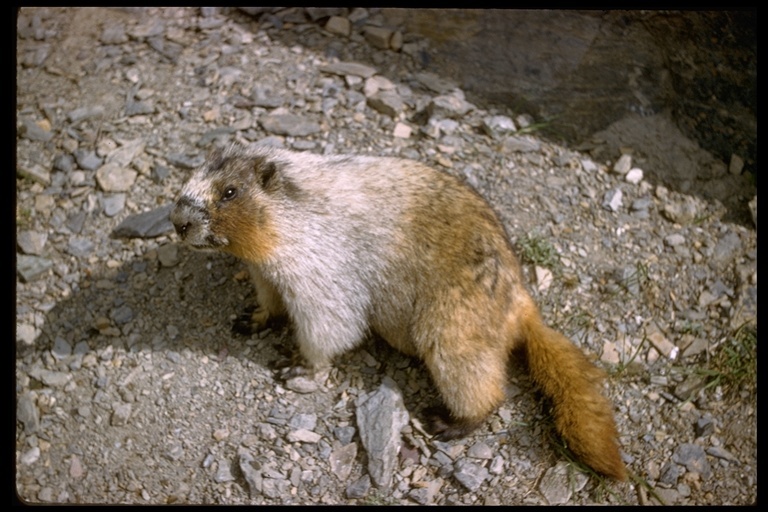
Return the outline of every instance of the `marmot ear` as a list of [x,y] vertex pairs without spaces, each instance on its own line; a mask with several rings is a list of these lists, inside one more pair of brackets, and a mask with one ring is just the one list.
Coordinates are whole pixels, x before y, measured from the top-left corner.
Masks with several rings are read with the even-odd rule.
[[210,171],[216,171],[222,168],[228,159],[224,157],[224,149],[219,147],[215,147],[209,151],[206,159],[207,165],[207,169]]
[[279,185],[279,177],[278,168],[275,162],[262,160],[262,161],[256,163],[256,173],[258,182],[264,190],[269,191],[275,190]]
[[254,171],[256,175],[257,182],[265,192],[272,194],[280,194],[290,199],[297,200],[301,199],[303,195],[301,190],[297,185],[283,170],[287,164],[285,162],[269,160],[265,158],[259,157],[254,161]]

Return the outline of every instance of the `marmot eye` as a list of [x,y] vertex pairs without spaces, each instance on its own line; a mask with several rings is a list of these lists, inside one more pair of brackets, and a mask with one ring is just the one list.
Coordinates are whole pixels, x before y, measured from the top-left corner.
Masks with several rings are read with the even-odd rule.
[[233,199],[236,195],[237,193],[237,189],[233,187],[228,187],[224,192],[224,193],[221,199],[225,201]]

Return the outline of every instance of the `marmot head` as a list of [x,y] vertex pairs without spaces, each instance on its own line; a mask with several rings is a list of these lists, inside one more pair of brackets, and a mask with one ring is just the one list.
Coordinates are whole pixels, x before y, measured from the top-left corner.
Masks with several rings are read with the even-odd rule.
[[268,153],[250,153],[233,148],[214,150],[184,186],[172,212],[170,218],[177,232],[188,245],[199,250],[222,250],[253,262],[263,261],[268,256],[278,240],[274,227],[274,206],[280,202],[280,198],[291,194],[294,187],[281,172],[284,163],[270,157]]

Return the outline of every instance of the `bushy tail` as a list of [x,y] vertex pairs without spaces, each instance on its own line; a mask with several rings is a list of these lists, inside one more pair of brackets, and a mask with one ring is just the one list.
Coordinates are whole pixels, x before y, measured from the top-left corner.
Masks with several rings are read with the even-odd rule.
[[626,471],[618,450],[617,435],[611,404],[600,392],[601,371],[590,362],[582,351],[563,335],[544,325],[538,314],[527,317],[525,329],[527,359],[532,378],[553,403],[555,427],[566,443],[569,449],[588,465],[598,472],[618,480],[626,480]]

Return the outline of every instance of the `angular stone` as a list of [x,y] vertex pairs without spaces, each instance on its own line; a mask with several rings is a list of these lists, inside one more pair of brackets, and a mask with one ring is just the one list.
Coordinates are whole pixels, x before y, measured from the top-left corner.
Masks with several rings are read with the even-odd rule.
[[47,233],[25,230],[18,233],[17,238],[17,243],[20,249],[26,254],[39,256],[42,252],[47,240]]
[[351,32],[351,25],[350,21],[346,18],[338,16],[331,16],[326,23],[325,28],[328,31],[334,34],[343,36],[348,37]]
[[364,36],[367,41],[374,46],[381,49],[389,49],[390,45],[390,40],[394,31],[383,27],[371,26],[367,26],[364,30]]
[[174,228],[170,220],[170,213],[174,204],[168,204],[151,211],[129,216],[125,219],[112,231],[112,238],[152,238],[173,232]]
[[274,114],[261,117],[259,121],[263,128],[268,132],[281,135],[296,136],[305,136],[320,132],[321,128],[320,124],[305,118],[305,117],[293,114]]
[[17,264],[17,273],[23,282],[27,283],[39,278],[53,266],[53,264],[50,259],[31,255],[17,255],[16,266]]
[[353,62],[339,62],[330,64],[322,65],[319,67],[320,71],[332,74],[343,76],[349,75],[358,76],[363,78],[367,78],[372,76],[376,73],[376,69],[365,65]]

